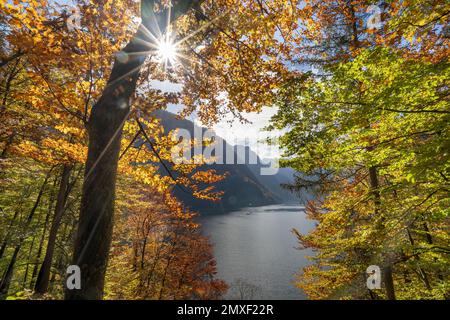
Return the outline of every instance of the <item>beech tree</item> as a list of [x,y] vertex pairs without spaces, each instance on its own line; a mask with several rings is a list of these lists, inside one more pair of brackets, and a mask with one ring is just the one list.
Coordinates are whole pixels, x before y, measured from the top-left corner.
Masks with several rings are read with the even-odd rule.
[[[197,171],[198,163],[174,164],[170,152],[175,143],[151,113],[172,104],[183,104],[182,117],[195,112],[205,125],[210,125],[230,113],[245,123],[243,114],[274,105],[280,108],[272,127],[287,131],[280,141],[287,153],[284,164],[300,171],[293,189],[313,186],[321,196],[309,204],[307,212],[319,225],[308,235],[296,234],[302,246],[318,249],[315,264],[305,269],[297,284],[313,298],[448,298],[448,151],[448,29],[449,5],[444,1],[389,1],[349,1],[221,0],[215,1],[119,0],[77,0],[75,13],[65,4],[36,0],[0,1],[0,120],[1,216],[0,233],[1,297],[25,297],[24,289],[34,289],[39,298],[62,298],[66,266],[75,264],[81,267],[82,290],[66,290],[66,299],[137,298],[167,299],[190,298],[220,298],[227,286],[214,278],[215,268],[208,241],[200,235],[192,214],[173,197],[173,188],[183,188],[197,197],[216,200],[221,196],[208,185],[223,178],[211,170]],[[371,264],[380,264],[384,277],[384,292],[365,289],[365,268]],[[178,84],[182,89],[166,93],[151,86],[155,80]]]
[[[79,30],[68,30],[66,22],[69,12],[44,2],[2,2],[2,21],[5,41],[2,46],[2,127],[1,136],[2,158],[2,213],[2,254],[11,259],[5,265],[3,258],[1,266],[2,297],[8,296],[8,291],[16,292],[20,289],[34,288],[36,293],[60,297],[66,267],[71,264],[69,257],[73,249],[69,248],[76,230],[81,194],[80,185],[87,182],[82,173],[88,151],[88,131],[92,106],[99,99],[106,84],[105,76],[110,73],[109,67],[115,56],[137,26],[133,19],[134,13],[139,7],[133,2],[116,3],[115,8],[110,1],[98,3],[79,2],[83,28]],[[176,183],[183,183],[195,196],[214,199],[218,196],[208,188],[200,188],[195,185],[218,179],[212,172],[206,173],[198,172],[190,177],[196,166],[192,164],[173,166],[172,171],[180,170],[179,181],[161,175],[155,163],[171,161],[170,149],[173,144],[169,135],[164,137],[162,127],[151,115],[152,110],[164,107],[172,98],[152,90],[145,97],[139,96],[139,102],[148,108],[145,118],[141,117],[138,123],[134,117],[123,122],[120,127],[123,144],[120,154],[119,174],[126,175],[128,179],[141,181],[139,193],[151,192],[164,193],[167,202],[172,188]],[[28,190],[43,190],[30,221],[34,228],[21,223],[28,206],[33,209],[35,195]],[[137,134],[151,137],[154,151],[141,141],[137,147]],[[51,176],[43,188],[41,182],[49,171]],[[25,175],[26,170],[37,171],[27,179]],[[187,228],[188,220],[183,220],[178,228]],[[116,24],[119,20],[127,24],[126,29]],[[198,259],[187,253],[186,260]],[[20,237],[24,237],[21,246],[16,246]],[[200,281],[209,281],[199,272]],[[131,10],[115,10],[123,6]],[[18,259],[27,263],[17,265]],[[104,234],[96,240],[104,241]],[[28,271],[30,265],[34,267],[32,273]],[[22,256],[25,250],[30,253],[26,256]],[[145,128],[146,134],[142,133],[141,128]],[[19,282],[21,275],[24,280]]]
[[[269,102],[273,92],[267,89],[273,88],[285,69],[273,47],[274,43],[283,46],[274,39],[275,32],[282,29],[276,25],[275,13],[267,13],[258,1],[247,4],[235,2],[211,3],[208,8],[202,9],[199,1],[142,1],[141,6],[142,23],[136,33],[115,59],[109,79],[101,96],[92,109],[88,124],[89,142],[78,232],[75,246],[73,263],[80,266],[84,285],[81,290],[67,292],[67,298],[101,299],[113,224],[114,194],[118,159],[120,150],[122,126],[130,113],[130,99],[135,92],[140,69],[143,65],[154,35],[164,36],[170,26],[167,21],[171,22],[186,14],[189,8],[194,8],[194,14],[190,17],[186,16],[179,27],[181,40],[189,48],[188,39],[202,32],[203,41],[210,42],[210,56],[203,56],[193,49],[189,51],[201,60],[200,67],[193,67],[193,75],[189,64],[183,67],[184,91],[179,99],[186,105],[186,111],[193,111],[197,106],[201,118],[207,122],[215,121],[219,114],[218,107],[225,105],[218,99],[217,92],[225,91],[228,95],[227,108],[231,110],[259,110],[264,104]],[[230,34],[219,25],[214,24],[215,18],[208,17],[207,13],[212,11],[215,17],[226,15],[229,10],[235,11],[234,22],[240,34]],[[221,68],[214,77],[209,74],[216,63],[223,59]],[[204,24],[197,27],[199,31],[193,30],[189,21],[192,17]],[[246,45],[241,39],[247,35],[254,37],[253,32],[257,35],[254,39],[250,38],[251,45]],[[226,45],[231,41],[233,45],[229,54],[220,50]],[[222,36],[209,38],[208,33],[217,29]],[[283,10],[292,10],[292,6],[284,4]],[[234,71],[237,66],[240,70],[240,77]],[[264,54],[270,58],[267,63],[263,58]],[[243,22],[239,19],[240,15],[246,18]],[[245,70],[251,68],[251,75]],[[229,38],[225,43],[224,37]]]
[[[291,188],[295,190],[306,188],[317,191],[318,199],[309,203],[306,213],[319,224],[310,234],[302,234],[294,230],[302,248],[313,248],[317,250],[313,264],[303,269],[296,283],[313,299],[335,298],[402,299],[428,298],[445,299],[448,295],[448,283],[445,279],[448,268],[446,231],[448,223],[448,164],[447,153],[443,151],[448,143],[448,123],[449,108],[447,96],[448,42],[439,26],[445,25],[448,19],[448,5],[438,1],[429,6],[419,2],[394,2],[383,7],[382,24],[378,30],[366,29],[365,7],[346,2],[322,2],[316,6],[306,4],[304,9],[322,18],[306,22],[312,31],[311,39],[317,39],[314,55],[321,51],[328,59],[320,59],[320,70],[303,73],[289,79],[279,93],[278,105],[280,110],[273,120],[274,128],[289,128],[280,141],[287,153],[284,165],[295,168],[302,173]],[[339,46],[330,47],[329,33],[322,37],[330,22],[340,21],[350,12],[347,37]],[[365,286],[366,270],[369,265],[380,265],[383,278],[383,291],[370,290]],[[310,62],[306,53],[301,61]],[[429,43],[422,45],[422,39],[428,39]],[[349,4],[354,10],[348,11]]]

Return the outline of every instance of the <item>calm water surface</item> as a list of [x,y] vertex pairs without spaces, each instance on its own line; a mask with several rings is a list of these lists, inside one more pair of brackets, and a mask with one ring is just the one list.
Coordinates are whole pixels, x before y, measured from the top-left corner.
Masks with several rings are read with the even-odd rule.
[[305,218],[304,208],[299,206],[277,205],[248,208],[226,214],[216,215],[200,218],[204,234],[209,235],[214,246],[214,253],[217,261],[218,273],[218,278],[222,279],[232,286],[227,298],[239,298],[239,288],[251,288],[251,299],[305,299],[305,295],[293,285],[295,275],[301,268],[309,263],[305,256],[312,255],[311,250],[298,250],[294,248],[298,246],[296,238],[291,231],[293,227],[304,234],[314,227],[314,222]]

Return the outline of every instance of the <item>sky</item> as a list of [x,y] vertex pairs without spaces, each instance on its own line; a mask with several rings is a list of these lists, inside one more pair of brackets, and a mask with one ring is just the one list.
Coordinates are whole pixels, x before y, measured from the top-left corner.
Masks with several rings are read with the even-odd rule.
[[[211,128],[219,136],[224,139],[231,145],[247,145],[263,159],[272,159],[280,157],[281,151],[275,146],[269,145],[263,141],[268,137],[273,137],[282,133],[280,132],[268,132],[263,130],[269,123],[271,118],[278,110],[274,107],[264,107],[260,113],[253,112],[240,114],[250,122],[242,123],[230,113],[225,116]],[[150,84],[152,88],[166,92],[177,92],[182,89],[182,85],[165,81],[151,80]],[[183,105],[176,105],[172,104],[168,106],[167,111],[177,114],[183,109]],[[197,125],[207,127],[200,122],[195,113],[186,118]]]
[[[279,158],[281,154],[280,150],[277,146],[268,144],[264,141],[268,136],[272,137],[282,134],[279,132],[268,132],[263,130],[269,123],[270,119],[276,112],[275,107],[264,107],[260,113],[242,113],[241,115],[250,122],[242,123],[238,120],[233,118],[231,113],[223,118],[211,128],[216,134],[224,139],[231,145],[244,145],[248,146],[263,159],[272,159]],[[174,83],[167,81],[150,80],[151,87],[166,92],[178,92],[182,90],[183,85]],[[176,113],[182,110],[183,106],[179,105],[170,105],[167,110],[172,113]],[[73,0],[53,0],[50,2],[62,5],[73,5]],[[199,126],[205,126],[199,120],[194,113],[187,118]]]
[[[269,145],[263,141],[269,136],[273,137],[280,134],[280,132],[267,132],[262,129],[269,124],[270,119],[276,112],[275,107],[264,107],[260,113],[242,113],[243,117],[250,121],[249,123],[242,123],[233,117],[231,113],[223,118],[211,128],[221,137],[227,141],[230,145],[247,145],[263,159],[272,159],[279,158],[281,154],[279,148],[273,145]],[[182,90],[182,84],[178,84],[167,81],[150,80],[151,87],[166,92],[178,92]],[[170,105],[167,110],[173,113],[179,112],[183,106],[179,105]],[[61,5],[73,5],[73,0],[52,0],[53,3],[57,3]],[[204,126],[193,113],[188,119],[200,126]]]

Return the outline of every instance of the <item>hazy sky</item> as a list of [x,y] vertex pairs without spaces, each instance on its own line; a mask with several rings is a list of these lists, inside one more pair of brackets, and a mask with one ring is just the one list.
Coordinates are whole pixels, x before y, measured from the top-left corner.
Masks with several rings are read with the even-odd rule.
[[[231,113],[222,119],[211,128],[231,145],[247,145],[262,158],[276,158],[280,156],[280,150],[275,146],[270,146],[262,141],[269,136],[275,136],[280,133],[271,133],[261,130],[268,125],[270,119],[276,112],[275,107],[266,107],[259,113],[241,113],[251,123],[242,123],[233,117]],[[160,90],[164,92],[176,92],[182,90],[182,85],[169,82],[170,81],[163,81],[152,80],[151,83],[152,88]],[[167,111],[174,113],[179,112],[184,107],[181,105],[169,105]],[[204,126],[197,118],[195,113],[187,118],[195,123],[199,126]]]

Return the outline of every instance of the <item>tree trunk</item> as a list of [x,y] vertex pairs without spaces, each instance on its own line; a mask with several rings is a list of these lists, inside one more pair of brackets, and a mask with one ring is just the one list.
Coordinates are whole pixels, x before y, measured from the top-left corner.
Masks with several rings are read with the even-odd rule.
[[[420,265],[420,263],[418,263],[418,272],[420,280],[423,281],[424,285],[426,286],[427,290],[431,290],[432,289],[427,275],[425,271]],[[408,227],[407,230],[406,228],[407,232],[408,238],[412,246],[414,246],[414,239],[413,239],[410,231]],[[420,256],[418,255],[416,255],[414,256],[415,260],[420,261]]]
[[[32,276],[31,277],[30,288],[33,288],[35,284],[35,280],[38,273],[38,267],[39,263],[38,263],[41,256],[44,244],[44,242],[46,234],[47,227],[50,219],[51,214],[51,210],[49,210],[48,211],[45,220],[42,233],[40,238],[37,255],[36,256],[36,262],[33,268]],[[53,195],[52,195],[49,201],[50,202],[49,206],[50,208],[48,209],[51,209],[52,205],[51,204],[53,201]]]
[[47,292],[49,283],[51,264],[52,266],[53,255],[56,242],[57,235],[63,215],[65,207],[66,200],[68,195],[68,188],[70,175],[72,167],[68,165],[64,165],[62,169],[61,178],[60,184],[58,192],[57,199],[54,216],[51,227],[49,235],[45,257],[40,270],[36,281],[35,288],[36,293],[42,294]]
[[30,288],[34,288],[36,278],[38,273],[39,267],[39,263],[38,263],[42,253],[45,238],[48,224],[50,219],[51,213],[53,211],[54,193],[58,181],[58,177],[57,176],[54,180],[53,186],[49,197],[48,204],[48,208],[44,224],[42,233],[40,238],[38,251],[36,257],[36,263],[34,266],[30,284]]
[[[381,201],[381,197],[379,189],[379,184],[378,175],[376,167],[369,167],[369,177],[371,190],[374,198],[374,211],[376,217],[380,214]],[[385,266],[383,269],[383,275],[386,292],[387,298],[390,300],[395,300],[395,295],[393,279],[392,274],[392,263],[391,254],[387,254],[386,257]],[[383,222],[382,216],[380,219],[381,223],[380,227],[384,227]]]
[[16,210],[14,214],[13,218],[9,224],[7,233],[4,239],[0,248],[0,259],[2,258],[5,251],[12,233],[11,228],[12,228],[19,213],[19,210]]
[[[81,270],[82,288],[78,290],[66,290],[66,299],[101,299],[103,294],[104,277],[112,233],[116,175],[122,130],[123,125],[129,114],[129,100],[136,84],[138,73],[133,72],[119,80],[120,76],[125,75],[134,68],[140,68],[142,57],[137,58],[130,58],[135,63],[122,64],[116,60],[111,78],[103,95],[93,108],[89,121],[88,129],[89,137],[88,155],[86,164],[79,222],[74,249],[73,264],[79,266]],[[126,52],[135,52],[144,51],[143,47],[138,45],[139,50],[127,50]],[[132,41],[126,48],[135,47],[136,42]],[[123,69],[122,73],[117,69]]]
[[394,288],[392,272],[392,268],[391,265],[389,265],[383,268],[383,276],[385,285],[386,293],[388,300],[396,300],[395,292]]
[[[141,2],[141,15],[143,23],[139,28],[136,34],[121,52],[119,60],[116,56],[110,77],[99,101],[93,106],[88,125],[89,142],[78,227],[74,248],[73,264],[79,266],[81,271],[81,290],[66,290],[65,299],[101,299],[103,295],[104,280],[107,264],[112,234],[116,176],[122,131],[123,126],[130,112],[130,100],[135,91],[140,70],[151,47],[140,39],[150,42],[154,41],[148,35],[148,31],[159,37],[159,32],[164,33],[166,29],[167,13],[155,15],[153,9],[154,1],[146,0]],[[182,15],[197,1],[172,1],[171,21]]]
[[20,245],[17,245],[14,251],[13,255],[7,268],[2,276],[2,279],[0,283],[0,300],[2,300],[6,299],[8,293],[12,278],[15,262],[16,262],[18,253],[20,249]]
[[369,170],[369,174],[370,186],[371,190],[374,200],[374,210],[375,216],[379,216],[378,215],[380,211],[381,202],[381,198],[379,190],[379,184],[377,171],[376,167],[370,167]]
[[[30,267],[30,262],[32,259],[32,255],[35,241],[36,241],[37,234],[36,232],[33,236],[28,253],[26,263],[26,267],[23,279],[22,286],[23,288],[27,288],[27,283],[28,275]],[[40,220],[39,223],[40,225]]]
[[19,242],[16,246],[12,257],[5,272],[2,277],[0,284],[0,300],[5,298],[7,295],[12,277],[15,263],[17,259],[17,256],[20,250],[28,230],[28,228],[31,222],[38,207],[47,183],[48,179],[53,168],[51,168],[47,174],[43,183],[39,191],[38,195],[25,223],[23,233],[19,240]]

